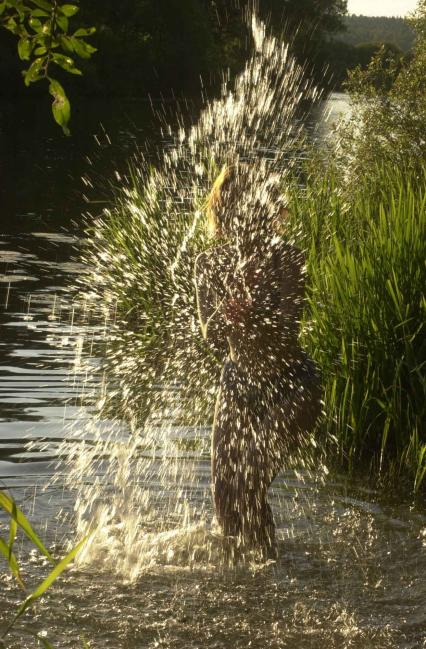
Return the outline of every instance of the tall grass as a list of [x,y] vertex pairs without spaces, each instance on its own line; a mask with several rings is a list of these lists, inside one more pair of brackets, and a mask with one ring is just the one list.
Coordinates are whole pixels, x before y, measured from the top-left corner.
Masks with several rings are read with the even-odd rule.
[[216,381],[220,368],[199,333],[193,274],[196,256],[206,245],[206,229],[197,207],[206,196],[197,196],[197,186],[187,190],[188,197],[173,196],[168,177],[152,168],[145,172],[130,167],[128,184],[117,192],[115,203],[89,226],[86,249],[83,255],[87,270],[78,287],[78,295],[88,299],[96,312],[96,304],[106,321],[107,333],[105,346],[100,352],[105,389],[98,403],[103,416],[119,417],[141,427],[149,417],[166,403],[164,388],[180,396],[182,422],[186,412],[191,425],[213,412],[214,399],[209,388]]
[[380,480],[409,479],[417,492],[424,485],[426,470],[426,440],[425,421],[426,399],[425,368],[426,262],[426,173],[420,178],[395,169],[379,167],[373,183],[365,179],[350,198],[331,169],[324,177],[312,177],[304,193],[297,191],[294,195],[293,215],[299,241],[308,252],[308,306],[303,334],[304,343],[321,368],[323,375],[325,410],[322,440],[328,456],[351,473],[367,470]]

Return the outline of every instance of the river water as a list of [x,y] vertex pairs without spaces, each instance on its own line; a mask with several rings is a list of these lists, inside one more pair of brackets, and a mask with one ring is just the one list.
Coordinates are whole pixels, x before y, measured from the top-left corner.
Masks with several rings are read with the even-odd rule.
[[[305,648],[419,649],[426,646],[426,513],[401,496],[390,499],[359,484],[348,484],[344,479],[283,473],[276,481],[272,500],[278,528],[280,559],[273,565],[226,569],[210,561],[190,561],[181,556],[167,557],[151,566],[132,584],[95,563],[70,572],[56,583],[31,614],[26,615],[10,636],[7,646],[21,648],[38,646],[31,633],[44,631],[55,648],[83,647],[83,635],[93,648],[134,649],[168,647],[173,649],[251,647],[260,649]],[[162,139],[148,106],[139,104],[113,105],[107,110],[92,102],[75,113],[73,138],[66,139],[39,114],[5,105],[0,112],[1,229],[0,234],[0,481],[12,494],[46,541],[61,557],[72,534],[73,493],[61,479],[60,445],[66,438],[73,444],[70,427],[91,417],[90,404],[81,400],[82,387],[93,381],[76,359],[76,346],[83,330],[87,338],[89,327],[73,314],[68,293],[82,269],[77,253],[83,234],[81,213],[98,214],[109,201],[113,184],[125,170],[128,158],[149,139]],[[5,626],[22,597],[0,559],[0,629]],[[23,541],[16,546],[26,582],[35,587],[49,568]],[[345,96],[333,95],[329,101],[330,122],[348,107]],[[209,460],[204,457],[197,467],[207,490],[209,481]],[[95,185],[94,191],[80,179],[88,174]],[[0,536],[5,536],[5,518],[0,516]]]

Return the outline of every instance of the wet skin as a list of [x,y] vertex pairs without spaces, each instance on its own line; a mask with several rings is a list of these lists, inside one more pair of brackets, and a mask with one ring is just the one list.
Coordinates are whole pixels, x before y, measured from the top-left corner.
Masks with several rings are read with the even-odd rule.
[[304,278],[303,255],[295,248],[278,240],[260,241],[244,259],[228,245],[214,247],[197,257],[195,272],[199,317],[202,333],[214,352],[224,360],[212,431],[212,472],[213,494],[216,517],[224,535],[237,538],[241,546],[259,549],[268,556],[276,555],[275,527],[267,496],[268,489],[282,467],[292,447],[300,445],[314,426],[320,411],[320,382],[314,365],[298,345],[299,322],[303,308]]

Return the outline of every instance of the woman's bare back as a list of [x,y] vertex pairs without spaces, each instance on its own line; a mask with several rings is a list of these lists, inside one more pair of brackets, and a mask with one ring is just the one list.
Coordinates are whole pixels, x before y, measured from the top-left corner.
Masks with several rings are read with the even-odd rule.
[[302,253],[296,248],[276,239],[267,245],[262,246],[244,261],[229,245],[217,246],[201,254],[197,259],[195,272],[200,321],[205,339],[219,352],[228,352],[232,360],[243,369],[261,369],[267,373],[275,372],[299,356],[299,350],[297,342],[299,323],[303,307],[304,277],[304,261]]

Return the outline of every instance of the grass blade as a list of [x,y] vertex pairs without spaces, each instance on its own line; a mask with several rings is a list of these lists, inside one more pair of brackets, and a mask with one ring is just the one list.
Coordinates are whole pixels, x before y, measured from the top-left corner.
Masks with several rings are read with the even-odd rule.
[[17,511],[15,502],[13,502],[13,513],[10,521],[9,536],[9,550],[10,556],[13,552],[13,548],[16,537],[17,531],[18,526],[16,521],[17,515]]
[[19,566],[16,557],[12,551],[9,545],[0,537],[0,553],[3,554],[8,562],[9,567],[13,575],[16,579],[18,583],[21,587],[25,589],[25,586],[20,575]]
[[422,446],[422,447],[418,455],[418,466],[415,478],[414,488],[416,493],[418,491],[426,475],[426,444]]
[[42,553],[45,556],[53,563],[54,559],[32,527],[30,523],[24,514],[16,505],[13,499],[4,492],[0,490],[0,505],[11,517],[33,543]]
[[2,636],[4,638],[12,628],[16,622],[27,609],[35,601],[42,596],[57,578],[73,560],[92,534],[90,534],[85,537],[57,564],[43,581],[24,601],[19,608],[15,617]]

